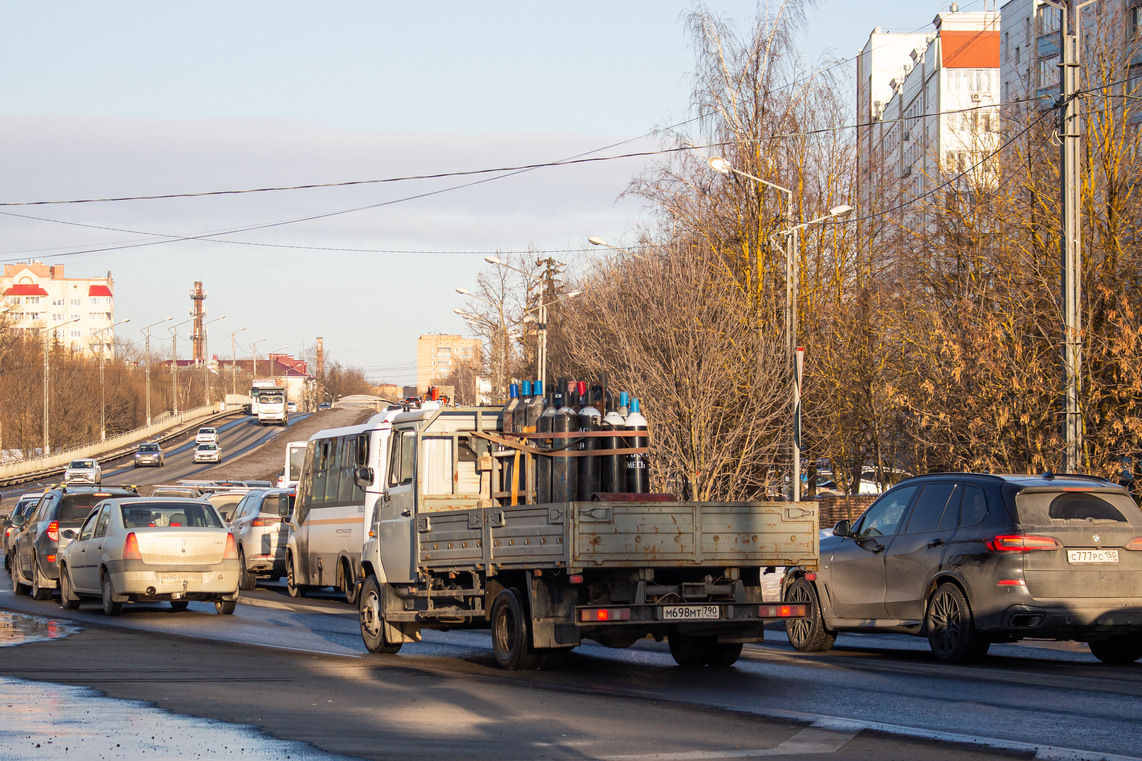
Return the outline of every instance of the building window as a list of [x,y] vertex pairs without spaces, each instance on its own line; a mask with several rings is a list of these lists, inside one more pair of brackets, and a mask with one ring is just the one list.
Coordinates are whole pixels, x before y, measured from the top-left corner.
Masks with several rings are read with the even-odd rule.
[[57,298],[52,300],[52,306],[64,306],[65,302],[64,298]]
[[53,322],[63,321],[63,315],[58,313],[53,313],[51,318]]
[[70,298],[70,305],[74,307],[78,307],[82,305],[82,298]]
[[71,338],[77,339],[82,337],[82,329],[72,329],[70,332]]

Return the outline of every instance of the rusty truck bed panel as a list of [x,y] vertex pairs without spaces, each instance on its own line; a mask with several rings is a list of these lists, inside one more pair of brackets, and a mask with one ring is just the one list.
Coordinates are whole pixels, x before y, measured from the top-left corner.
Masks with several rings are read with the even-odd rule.
[[435,571],[507,568],[572,569],[611,567],[816,565],[818,548],[817,511],[816,503],[694,503],[575,502],[543,505],[440,511],[418,517],[416,526],[419,567]]

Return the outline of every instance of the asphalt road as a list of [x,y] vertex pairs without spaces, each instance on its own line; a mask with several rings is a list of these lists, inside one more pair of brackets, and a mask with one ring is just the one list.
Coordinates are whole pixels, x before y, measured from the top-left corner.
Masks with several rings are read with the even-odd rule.
[[996,646],[986,663],[965,668],[934,664],[923,640],[899,636],[841,636],[835,651],[814,657],[793,652],[779,631],[764,645],[747,647],[739,665],[724,671],[676,668],[664,644],[645,641],[626,651],[585,644],[558,670],[508,674],[493,667],[488,636],[482,631],[426,632],[422,643],[406,646],[397,656],[368,656],[361,643],[354,610],[330,594],[302,600],[289,599],[281,585],[269,584],[244,595],[235,616],[216,616],[211,606],[192,604],[189,612],[175,613],[163,605],[134,605],[118,618],[107,619],[93,603],[75,612],[0,590],[0,608],[54,617],[84,626],[82,634],[63,640],[0,649],[0,675],[90,686],[117,697],[151,701],[176,712],[262,726],[276,738],[310,742],[325,750],[370,758],[566,758],[691,759],[765,756],[839,758],[969,758],[1007,756],[1069,759],[1137,758],[1142,691],[1142,667],[1101,665],[1079,647]]

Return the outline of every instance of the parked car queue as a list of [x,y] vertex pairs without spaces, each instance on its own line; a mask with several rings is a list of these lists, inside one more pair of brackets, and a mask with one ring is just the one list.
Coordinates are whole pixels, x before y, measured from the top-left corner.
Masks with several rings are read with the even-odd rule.
[[[1142,658],[1142,513],[1126,488],[1099,477],[1045,474],[1038,476],[949,473],[911,477],[886,492],[853,522],[841,521],[821,539],[819,567],[785,569],[782,599],[808,605],[809,616],[786,623],[790,645],[802,652],[829,650],[841,632],[890,632],[926,637],[936,661],[969,664],[985,657],[991,645],[1029,638],[1085,642],[1093,656],[1107,663],[1128,663]],[[294,504],[293,490],[252,488],[233,501],[229,521],[202,494],[144,498],[103,489],[64,486],[41,494],[32,509],[23,498],[13,510],[12,525],[4,529],[5,557],[15,592],[46,600],[58,590],[66,608],[97,598],[109,614],[118,613],[125,602],[167,600],[176,608],[195,598],[214,602],[221,613],[232,612],[240,589],[253,589],[259,579],[279,579],[284,572],[285,529]],[[148,575],[145,567],[155,558],[168,558],[171,539],[211,543],[208,555],[226,581],[226,589],[193,586],[197,571],[179,567]]]

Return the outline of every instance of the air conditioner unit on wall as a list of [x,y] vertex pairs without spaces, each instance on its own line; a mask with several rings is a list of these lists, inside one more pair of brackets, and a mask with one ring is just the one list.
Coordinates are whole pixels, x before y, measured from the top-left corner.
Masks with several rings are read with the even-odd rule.
[[981,94],[977,92],[970,93],[970,98],[972,102],[980,102],[981,98]]

